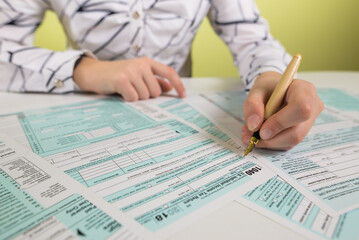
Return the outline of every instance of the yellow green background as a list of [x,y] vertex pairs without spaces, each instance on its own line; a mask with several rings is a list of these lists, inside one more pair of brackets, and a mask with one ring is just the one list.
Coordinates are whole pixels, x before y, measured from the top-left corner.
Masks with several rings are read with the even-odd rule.
[[[359,70],[359,0],[354,0],[256,0],[262,15],[266,18],[270,25],[272,35],[282,43],[291,54],[300,53],[304,56],[300,70],[302,71],[337,70]],[[193,77],[231,77],[238,76],[237,70],[233,64],[232,58],[227,48],[215,34],[211,28],[207,18],[202,24],[194,42],[192,51],[193,67]],[[43,23],[38,30],[35,39],[35,45],[48,48],[55,50],[65,50],[66,42],[66,37],[54,13],[48,12]]]

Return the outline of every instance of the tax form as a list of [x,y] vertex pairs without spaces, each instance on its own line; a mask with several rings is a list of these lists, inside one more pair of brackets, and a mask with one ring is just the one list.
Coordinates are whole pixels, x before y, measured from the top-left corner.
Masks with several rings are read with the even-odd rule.
[[[255,154],[259,159],[288,182],[326,212],[334,216],[358,208],[359,204],[358,200],[359,194],[359,98],[342,90],[322,88],[324,89],[318,89],[318,94],[322,98],[325,105],[325,109],[320,115],[307,137],[301,143],[291,150],[286,152],[276,152],[265,150],[256,149]],[[243,97],[240,92],[229,92],[203,95],[202,98],[213,104],[202,104],[202,109],[218,115],[225,115],[227,116],[219,119],[227,119],[231,116],[238,121],[234,124],[221,123],[225,126],[239,137],[238,125],[244,121],[241,109]],[[238,106],[238,110],[234,110],[234,106]],[[209,110],[215,106],[216,110]]]
[[358,239],[359,235],[358,220],[359,222],[359,208],[338,216],[331,216],[321,209],[278,176],[276,176],[267,182],[256,188],[237,198],[237,201],[246,206],[249,207],[263,215],[268,217],[301,234],[310,239],[320,239],[353,240]]
[[69,177],[49,164],[43,159],[17,143],[4,134],[0,134],[0,239],[118,239],[135,240],[147,238],[151,238],[151,234],[119,211],[114,211],[111,206]]
[[[176,98],[156,104],[149,101],[126,104],[115,98],[105,99],[18,113],[2,117],[0,130],[8,133],[61,170],[134,219],[143,226],[160,236],[170,236],[182,228],[233,200],[235,196],[240,195],[271,178],[273,174],[256,162],[255,158],[242,158],[242,153],[232,146],[230,136],[188,106],[182,107]],[[196,116],[203,121],[195,121]]]

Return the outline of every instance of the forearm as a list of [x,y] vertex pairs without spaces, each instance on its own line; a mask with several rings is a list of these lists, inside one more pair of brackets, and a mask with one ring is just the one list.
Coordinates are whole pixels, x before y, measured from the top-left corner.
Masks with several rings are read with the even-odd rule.
[[0,73],[2,77],[0,83],[0,89],[4,91],[25,92],[45,92],[64,93],[74,91],[76,86],[73,81],[73,70],[75,61],[86,51],[74,50],[62,52],[55,52],[47,49],[37,48],[30,45],[24,45],[8,40],[0,39],[1,48],[0,55]]

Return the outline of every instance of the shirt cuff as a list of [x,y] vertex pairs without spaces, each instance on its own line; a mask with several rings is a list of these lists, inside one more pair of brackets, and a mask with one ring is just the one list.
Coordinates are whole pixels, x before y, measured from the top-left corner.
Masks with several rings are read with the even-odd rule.
[[46,65],[46,69],[45,76],[47,76],[46,85],[48,92],[57,93],[68,93],[76,91],[77,92],[82,91],[74,81],[73,76],[74,65],[79,58],[83,55],[88,56],[86,57],[96,58],[90,51],[86,50],[72,50],[70,51],[60,52],[56,52],[51,61]]

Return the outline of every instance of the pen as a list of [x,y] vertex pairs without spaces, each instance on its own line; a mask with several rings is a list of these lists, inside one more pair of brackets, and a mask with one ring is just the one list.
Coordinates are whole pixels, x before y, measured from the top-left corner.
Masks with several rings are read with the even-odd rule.
[[[282,103],[288,88],[292,82],[295,75],[299,67],[302,57],[300,54],[296,54],[292,59],[283,74],[280,80],[276,86],[274,90],[265,107],[264,117],[264,121],[270,117],[276,112],[277,112]],[[254,132],[250,140],[248,147],[247,147],[243,156],[244,157],[249,154],[260,140],[260,133],[259,135],[260,129],[259,131]]]

